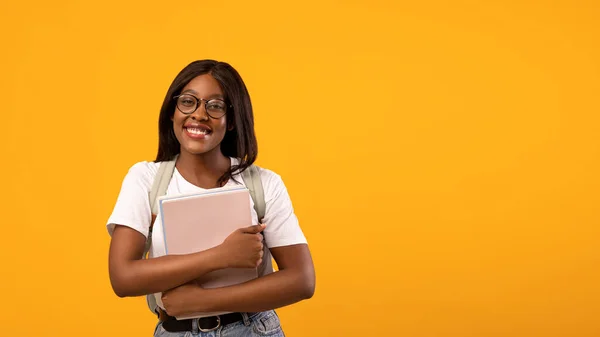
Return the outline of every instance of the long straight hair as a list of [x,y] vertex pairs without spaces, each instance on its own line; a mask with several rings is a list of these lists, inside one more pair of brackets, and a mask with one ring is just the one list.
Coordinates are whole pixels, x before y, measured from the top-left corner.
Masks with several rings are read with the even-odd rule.
[[235,174],[241,173],[255,162],[258,154],[258,147],[254,127],[253,111],[249,94],[245,84],[237,71],[229,64],[212,60],[199,60],[189,64],[176,76],[168,90],[161,108],[159,118],[159,142],[156,162],[173,160],[180,152],[180,144],[174,133],[172,117],[175,111],[176,103],[173,96],[179,95],[184,87],[195,77],[209,73],[219,84],[224,93],[228,108],[226,116],[227,120],[227,130],[219,148],[224,156],[239,158],[239,164],[231,166],[219,179],[217,183],[220,187]]

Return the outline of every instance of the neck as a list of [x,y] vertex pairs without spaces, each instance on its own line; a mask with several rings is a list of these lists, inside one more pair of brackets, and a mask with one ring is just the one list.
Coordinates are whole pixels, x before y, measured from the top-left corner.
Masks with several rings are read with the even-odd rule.
[[220,150],[218,151],[214,151],[204,154],[196,155],[183,151],[180,154],[177,161],[176,166],[180,174],[189,182],[201,188],[212,188],[217,187],[217,181],[231,166],[230,158],[223,155]]

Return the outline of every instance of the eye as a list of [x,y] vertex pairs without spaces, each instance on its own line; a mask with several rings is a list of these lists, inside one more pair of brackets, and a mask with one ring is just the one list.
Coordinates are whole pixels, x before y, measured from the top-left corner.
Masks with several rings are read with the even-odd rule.
[[196,105],[196,101],[192,98],[188,96],[181,96],[179,99],[179,103],[184,106],[187,107],[193,107]]
[[224,102],[220,101],[209,101],[207,105],[207,109],[214,110],[222,111],[225,110],[226,107]]

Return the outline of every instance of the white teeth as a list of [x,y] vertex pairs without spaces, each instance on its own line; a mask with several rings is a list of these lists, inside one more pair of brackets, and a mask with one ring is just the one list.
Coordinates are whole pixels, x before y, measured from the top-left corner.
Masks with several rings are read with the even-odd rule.
[[204,129],[192,128],[187,128],[187,131],[192,134],[199,135],[205,135],[209,132],[208,131]]

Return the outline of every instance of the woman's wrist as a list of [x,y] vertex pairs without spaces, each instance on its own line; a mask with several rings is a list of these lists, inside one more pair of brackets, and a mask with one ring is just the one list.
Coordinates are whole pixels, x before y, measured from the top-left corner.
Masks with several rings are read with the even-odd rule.
[[219,245],[202,252],[200,252],[206,255],[203,258],[204,263],[208,262],[209,267],[210,265],[210,270],[217,270],[224,269],[230,267],[227,261],[225,252],[222,246],[223,245]]

